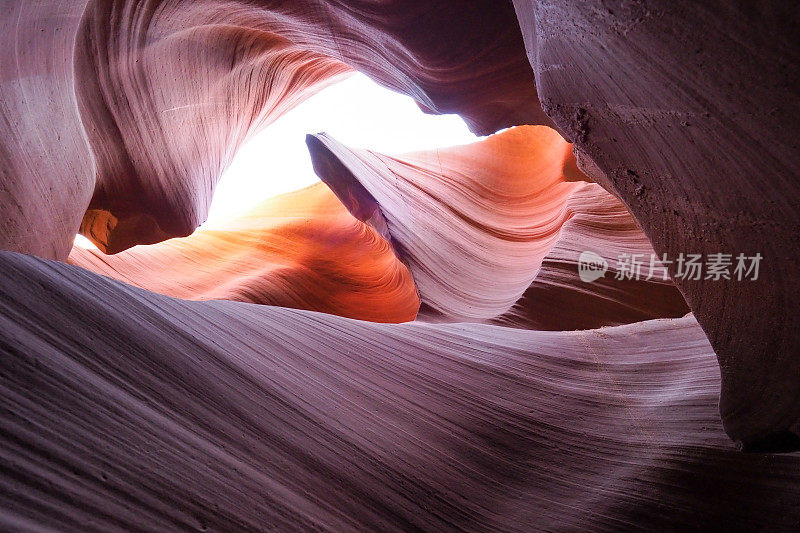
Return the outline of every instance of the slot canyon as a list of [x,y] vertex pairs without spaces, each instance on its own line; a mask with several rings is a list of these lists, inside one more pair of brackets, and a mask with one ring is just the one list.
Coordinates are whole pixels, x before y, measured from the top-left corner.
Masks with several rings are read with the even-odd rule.
[[[0,531],[799,531],[800,525],[800,8],[791,1],[573,0],[3,0],[0,30]],[[220,182],[242,148],[318,95],[362,74],[430,115],[457,115],[475,136],[471,141],[397,153],[314,130],[295,138],[319,181],[259,199],[215,225],[205,224]],[[291,183],[293,173],[264,155],[258,181]]]

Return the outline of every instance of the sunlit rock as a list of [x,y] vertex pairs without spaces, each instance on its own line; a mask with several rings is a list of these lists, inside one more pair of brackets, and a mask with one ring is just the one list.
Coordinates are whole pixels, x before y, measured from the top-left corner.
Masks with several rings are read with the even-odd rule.
[[[358,219],[367,221],[386,236],[409,267],[417,285],[422,303],[421,319],[436,321],[482,321],[496,319],[502,323],[542,329],[577,329],[625,323],[652,318],[681,316],[689,311],[679,293],[663,275],[646,281],[647,271],[642,270],[640,283],[613,280],[613,268],[608,279],[590,285],[578,279],[578,258],[581,250],[598,250],[607,255],[640,254],[645,262],[654,254],[646,238],[619,201],[588,180],[576,168],[571,146],[555,131],[544,126],[516,127],[472,144],[392,157],[367,150],[350,149],[324,134],[307,138],[316,171]],[[556,263],[565,263],[568,272],[559,274]],[[529,288],[528,298],[517,303]]]
[[139,287],[174,297],[194,300],[225,299],[311,310],[376,322],[402,322],[414,319],[419,307],[419,300],[409,271],[397,258],[387,242],[371,227],[355,219],[323,183],[269,200],[245,214],[212,229],[201,229],[186,238],[173,239],[154,245],[137,247],[112,256],[96,251],[74,247],[69,262]]
[[359,69],[381,84],[413,97],[428,113],[460,113],[476,132],[489,133],[520,123],[550,123],[539,104],[512,5],[491,0],[428,3],[415,0],[384,0],[379,3],[322,1],[168,0],[137,2],[127,0],[65,0],[57,3],[11,2],[0,23],[0,98],[4,119],[0,127],[1,192],[0,248],[64,259],[78,230],[110,254],[130,247],[188,235],[205,220],[216,182],[243,141],[299,102],[350,69]]

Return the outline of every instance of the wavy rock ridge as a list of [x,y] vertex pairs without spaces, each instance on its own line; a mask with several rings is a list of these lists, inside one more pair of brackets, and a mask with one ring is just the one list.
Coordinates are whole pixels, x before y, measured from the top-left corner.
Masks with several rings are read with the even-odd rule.
[[[422,297],[424,321],[495,321],[535,329],[578,329],[684,315],[689,311],[675,287],[660,276],[646,282],[613,279],[612,272],[594,286],[581,281],[577,273],[578,256],[588,244],[610,256],[625,253],[652,256],[649,243],[620,203],[594,184],[565,181],[581,179],[569,146],[555,131],[545,127],[518,127],[469,145],[391,158],[374,152],[348,150],[327,136],[308,137],[316,170],[364,224],[354,219],[323,184],[265,202],[261,207],[217,230],[200,230],[190,237],[134,249],[112,256],[75,248],[69,258],[71,263],[158,293],[186,299],[227,299],[313,310],[372,321],[402,322],[414,319]],[[379,231],[390,241],[414,274],[401,264]],[[343,164],[344,157],[359,174],[357,179]],[[547,258],[556,278],[541,267]]]
[[[565,205],[565,220],[557,240],[544,259],[534,280],[514,306],[501,316],[495,318],[492,322],[508,326],[542,330],[577,330],[619,325],[657,318],[680,317],[689,311],[685,301],[669,277],[665,267],[658,259],[645,235],[623,204],[596,184],[583,184],[573,190]],[[582,280],[578,271],[581,254],[590,251],[606,260],[609,268],[605,275],[589,283]],[[625,257],[642,261],[641,270],[635,273],[632,268],[625,268],[619,264]]]
[[[549,323],[552,329],[576,329],[588,325],[612,325],[650,318],[683,316],[689,310],[670,281],[658,278],[640,283],[618,282],[610,275],[595,286],[579,281],[577,269],[580,252],[593,247],[614,258],[623,253],[636,253],[649,258],[653,250],[624,207],[599,187],[581,180],[587,179],[576,168],[570,145],[551,128],[526,126],[510,129],[473,144],[391,157],[366,150],[349,149],[325,134],[307,137],[316,173],[326,182],[357,218],[364,220],[383,233],[407,263],[417,285],[422,303],[421,319],[436,321],[485,321],[493,319],[526,327]],[[558,291],[560,300],[552,309],[537,298],[551,291]],[[517,303],[527,290],[532,290],[524,302]],[[556,274],[559,261],[566,272]],[[546,259],[549,267],[541,271]]]
[[396,257],[387,242],[370,227],[354,219],[322,183],[269,200],[249,212],[217,229],[200,229],[188,238],[170,240],[156,245],[137,247],[110,257],[97,251],[74,248],[68,262],[161,294],[192,300],[224,299],[312,310],[374,322],[406,322],[415,318],[420,303],[410,272]]
[[4,147],[0,155],[8,177],[4,204],[15,210],[0,231],[1,248],[65,259],[74,234],[79,230],[108,253],[189,234],[205,219],[215,184],[242,142],[288,109],[354,66],[381,84],[414,97],[427,112],[460,112],[476,131],[486,133],[521,123],[549,121],[540,108],[512,6],[487,0],[424,4],[411,0],[382,1],[379,9],[371,2],[203,0],[166,0],[142,3],[125,0],[67,0],[56,5],[14,2],[1,27],[7,45],[0,54],[2,72],[11,82],[2,86]]

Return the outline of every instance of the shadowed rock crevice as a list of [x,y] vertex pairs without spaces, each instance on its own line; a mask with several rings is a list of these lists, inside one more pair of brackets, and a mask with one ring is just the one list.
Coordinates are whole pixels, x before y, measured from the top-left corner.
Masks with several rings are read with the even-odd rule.
[[392,242],[387,223],[378,203],[372,195],[355,177],[334,153],[329,149],[324,141],[326,134],[320,133],[316,135],[306,135],[306,141],[312,160],[314,171],[331,190],[352,215],[359,220],[368,224],[381,234],[388,242]]

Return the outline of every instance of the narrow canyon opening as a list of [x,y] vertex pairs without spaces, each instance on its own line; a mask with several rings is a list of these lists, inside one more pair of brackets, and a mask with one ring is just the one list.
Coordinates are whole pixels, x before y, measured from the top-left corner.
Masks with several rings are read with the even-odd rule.
[[[402,153],[472,143],[482,138],[471,132],[459,115],[436,115],[423,112],[410,97],[381,86],[363,74],[356,72],[348,77],[320,91],[257,133],[240,147],[216,187],[207,219],[198,229],[220,228],[229,220],[246,212],[265,200],[310,186],[320,181],[313,168],[305,140],[307,134],[325,132],[348,145],[395,155]],[[98,249],[89,239],[79,234],[75,237],[75,246],[84,249]]]

